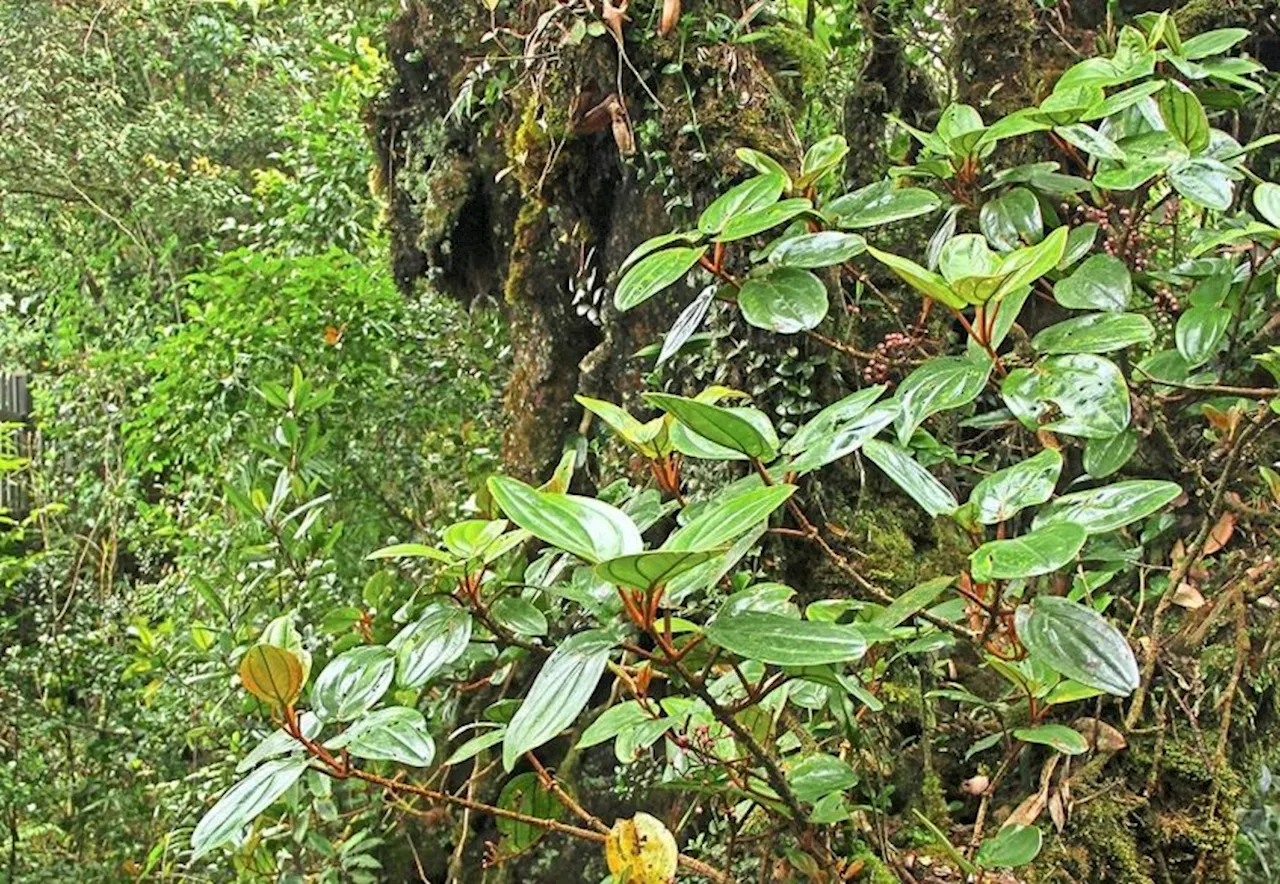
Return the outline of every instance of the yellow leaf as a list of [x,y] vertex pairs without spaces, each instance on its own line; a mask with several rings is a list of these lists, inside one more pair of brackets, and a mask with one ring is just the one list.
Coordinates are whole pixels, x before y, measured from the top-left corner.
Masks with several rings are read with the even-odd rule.
[[679,852],[675,839],[661,821],[646,813],[639,812],[633,818],[616,821],[606,840],[606,859],[615,884],[668,884],[673,881],[677,869]]
[[240,665],[240,677],[246,689],[256,697],[274,706],[291,707],[300,694],[303,683],[303,675],[301,663],[295,655],[284,649],[270,645],[258,644],[249,649]]

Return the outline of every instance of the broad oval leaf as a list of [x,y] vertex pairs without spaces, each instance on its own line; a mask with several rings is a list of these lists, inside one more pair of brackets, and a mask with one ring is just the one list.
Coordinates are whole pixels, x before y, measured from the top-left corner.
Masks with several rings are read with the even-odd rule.
[[863,453],[932,517],[951,514],[959,505],[952,493],[936,478],[914,459],[906,449],[873,438],[863,445]]
[[267,808],[301,777],[309,763],[309,757],[293,757],[268,761],[229,789],[201,819],[192,834],[193,859],[197,859],[217,847],[235,838],[243,828]]
[[1091,535],[1104,533],[1118,529],[1153,514],[1176,499],[1183,492],[1176,483],[1159,480],[1130,480],[1061,496],[1037,515],[1032,527],[1039,527],[1061,521],[1071,522],[1080,526]]
[[1128,306],[1132,292],[1132,283],[1129,271],[1123,262],[1111,255],[1093,255],[1086,260],[1069,276],[1056,283],[1053,288],[1054,296],[1058,303],[1066,308],[1099,310],[1110,312],[1123,312]]
[[854,661],[862,658],[867,646],[866,639],[855,627],[795,619],[772,613],[748,611],[725,616],[718,616],[706,629],[707,638],[714,644],[747,659],[783,666],[807,666]]
[[715,550],[739,537],[766,519],[795,492],[796,486],[788,484],[778,484],[748,490],[714,502],[696,517],[670,535],[663,545],[663,550],[680,552],[696,550]]
[[679,852],[675,838],[660,820],[646,813],[637,812],[632,819],[618,819],[609,832],[605,844],[607,864],[613,881],[629,884],[666,884],[674,880],[678,866]]
[[613,739],[624,731],[651,719],[651,716],[637,700],[630,700],[612,706],[599,715],[582,733],[576,745],[579,750],[592,747]]
[[1204,306],[1193,306],[1183,312],[1178,320],[1175,331],[1176,346],[1191,368],[1200,366],[1212,359],[1222,345],[1233,317],[1232,311],[1226,307]]
[[294,654],[282,648],[266,644],[256,644],[247,651],[240,665],[239,673],[243,686],[257,698],[277,708],[285,708],[293,705],[300,694],[303,684],[303,676],[301,662]]
[[516,596],[506,596],[495,601],[489,610],[493,618],[502,626],[519,635],[530,636],[542,636],[548,632],[548,623],[545,615],[529,600]]
[[1210,133],[1207,116],[1203,106],[1193,91],[1175,80],[1167,80],[1164,89],[1158,94],[1158,107],[1167,128],[1191,153],[1196,153],[1208,146]]
[[676,576],[697,566],[718,555],[722,550],[681,551],[658,550],[642,552],[605,561],[595,566],[593,570],[597,577],[612,584],[646,590],[663,585]]
[[1015,538],[991,541],[982,545],[970,555],[971,574],[977,582],[1035,577],[1055,572],[1074,561],[1087,539],[1086,531],[1076,524],[1064,521],[1052,523]]
[[1280,227],[1280,185],[1270,182],[1263,182],[1256,187],[1253,193],[1254,206],[1263,219],[1273,226]]
[[265,627],[259,638],[259,643],[282,648],[295,656],[301,665],[302,671],[302,682],[304,686],[309,679],[312,667],[312,656],[303,644],[302,637],[295,624],[295,615],[290,613],[275,618]]
[[614,645],[613,635],[604,630],[590,630],[566,638],[547,659],[509,724],[503,740],[503,768],[510,771],[523,754],[546,743],[574,722],[588,702],[598,683]]
[[1108,438],[1086,440],[1083,457],[1083,465],[1086,472],[1091,478],[1100,479],[1112,475],[1129,461],[1138,448],[1138,440],[1136,432],[1131,428],[1123,432]]
[[1053,670],[1070,679],[1117,696],[1128,696],[1139,685],[1139,669],[1131,648],[1122,634],[1093,609],[1061,597],[1041,595],[1029,605],[1019,606],[1015,616],[1015,627],[1019,639],[1031,654]]
[[[497,802],[499,807],[530,817],[547,820],[558,819],[563,808],[553,792],[544,786],[537,771],[527,771],[511,778],[504,786]],[[512,818],[498,816],[494,822],[502,836],[502,849],[516,855],[526,850],[548,833],[546,827]]]
[[972,491],[969,498],[974,520],[981,524],[997,524],[1011,518],[1026,507],[1042,504],[1051,497],[1060,475],[1063,463],[1062,455],[1055,449],[1045,449],[1036,455],[984,478]]
[[1020,187],[1015,187],[996,199],[989,201],[982,206],[979,217],[980,230],[996,249],[1008,253],[1024,244],[1039,243],[1043,237],[1044,223],[1039,201],[1030,190]]
[[697,231],[676,231],[652,237],[633,249],[631,253],[626,257],[618,269],[618,273],[624,273],[637,262],[641,259],[669,245],[682,242],[691,243],[701,238]]
[[827,205],[825,213],[834,219],[840,227],[854,229],[874,227],[919,216],[937,210],[941,205],[941,199],[931,191],[921,188],[912,187],[898,188],[892,180],[884,180],[867,186],[838,198]]
[[828,308],[828,297],[825,285],[811,271],[781,266],[764,275],[750,279],[742,285],[738,295],[738,304],[746,321],[756,327],[784,334],[790,334],[814,328],[825,318]]
[[1088,353],[1044,357],[1030,369],[1016,369],[1006,376],[1001,389],[1004,400],[1016,417],[1030,429],[1040,428],[1084,438],[1109,438],[1128,428],[1132,413],[1128,387],[1119,368],[1105,357]]
[[787,773],[786,778],[797,800],[807,803],[813,803],[830,794],[842,792],[856,784],[858,779],[857,774],[847,762],[825,753],[814,753],[803,757]]
[[699,218],[698,225],[700,231],[709,235],[719,234],[731,219],[739,215],[776,203],[786,187],[786,181],[782,174],[770,173],[757,176],[734,186],[711,203]]
[[696,433],[712,442],[748,456],[765,461],[771,460],[777,453],[776,433],[770,438],[748,419],[727,408],[689,398],[659,393],[646,393],[643,398],[651,404],[675,416],[678,421]]
[[984,841],[975,855],[974,860],[978,865],[986,869],[999,868],[1015,868],[1032,862],[1040,852],[1042,844],[1042,834],[1039,827],[1032,826],[1015,825],[1007,825],[991,838]]
[[513,478],[494,476],[487,481],[490,492],[508,518],[540,539],[593,564],[607,559],[640,551],[644,543],[633,521],[622,511],[599,500],[574,495],[543,492]]
[[1234,196],[1233,171],[1223,163],[1208,157],[1201,156],[1179,162],[1170,167],[1166,174],[1167,180],[1181,196],[1202,207],[1218,211],[1226,211],[1230,206]]
[[1066,755],[1078,755],[1088,751],[1088,742],[1079,732],[1070,727],[1059,724],[1044,724],[1038,726],[1015,729],[1013,734],[1016,739],[1026,742],[1046,745]]
[[797,184],[798,189],[804,189],[837,167],[848,153],[849,147],[846,138],[841,135],[831,135],[815,143],[806,152],[801,163],[801,177]]
[[768,260],[772,263],[784,267],[811,269],[839,265],[866,251],[866,242],[861,236],[837,231],[821,231],[813,233],[804,234],[786,239],[770,252]]
[[437,604],[430,607],[419,620],[401,630],[389,643],[387,647],[396,652],[396,680],[398,685],[405,688],[421,687],[465,653],[472,634],[473,625],[470,612],[454,605]]
[[317,716],[324,722],[349,721],[359,716],[373,706],[390,687],[396,671],[396,653],[386,646],[364,646],[355,648],[336,657],[322,670],[311,691],[311,704]]
[[785,200],[763,207],[736,215],[728,221],[720,234],[715,238],[715,242],[730,242],[753,236],[782,224],[813,208],[808,199],[794,198]]
[[897,421],[897,434],[899,443],[905,445],[923,421],[932,414],[966,405],[976,399],[987,383],[992,367],[989,359],[973,359],[965,357],[936,357],[929,360],[909,374],[899,387],[895,400],[902,406]]
[[1049,354],[1094,353],[1108,353],[1134,345],[1154,341],[1156,336],[1155,328],[1146,317],[1135,313],[1095,313],[1060,322],[1040,332],[1032,339],[1032,346],[1039,352]]
[[679,247],[658,251],[640,260],[624,274],[615,291],[615,305],[621,313],[634,308],[681,279],[696,265],[708,249],[704,246],[695,248]]
[[887,266],[901,279],[922,294],[956,310],[961,310],[970,305],[949,286],[944,277],[923,267],[909,259],[868,246],[867,252]]
[[325,747],[331,750],[345,749],[352,755],[363,759],[392,761],[415,767],[425,767],[431,764],[435,754],[434,742],[429,734],[424,716],[416,709],[397,706],[374,711],[354,722],[347,730],[327,741]]

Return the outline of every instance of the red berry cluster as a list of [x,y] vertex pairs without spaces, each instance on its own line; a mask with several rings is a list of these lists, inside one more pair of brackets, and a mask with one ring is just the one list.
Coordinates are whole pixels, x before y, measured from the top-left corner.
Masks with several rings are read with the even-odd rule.
[[881,342],[877,344],[868,363],[863,371],[863,377],[870,384],[882,383],[888,380],[894,367],[905,361],[909,353],[916,345],[916,339],[907,334],[899,332],[891,332],[886,334]]
[[[1114,210],[1114,217],[1108,209],[1079,204],[1075,210],[1078,223],[1097,223],[1104,237],[1103,248],[1105,253],[1125,261],[1136,271],[1146,270],[1154,256],[1156,246],[1140,223],[1135,223],[1133,210],[1125,206]],[[1063,203],[1064,215],[1070,208]]]
[[1153,298],[1153,303],[1157,310],[1164,314],[1171,316],[1177,315],[1181,311],[1181,306],[1177,297],[1168,286],[1160,285],[1155,288]]

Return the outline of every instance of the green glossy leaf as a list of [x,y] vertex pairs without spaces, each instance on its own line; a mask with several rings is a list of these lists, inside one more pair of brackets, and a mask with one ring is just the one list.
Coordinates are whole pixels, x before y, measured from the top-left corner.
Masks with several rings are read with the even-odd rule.
[[1250,33],[1246,28],[1224,28],[1204,32],[1182,42],[1182,54],[1186,59],[1197,60],[1223,53],[1248,37]]
[[442,534],[442,540],[448,550],[459,559],[468,559],[480,556],[505,533],[508,526],[506,520],[493,520],[471,519],[456,523],[446,528]]
[[1186,360],[1189,367],[1194,368],[1212,360],[1224,342],[1233,317],[1232,311],[1224,307],[1201,306],[1188,308],[1179,317],[1175,331],[1175,339],[1178,350]]
[[377,645],[358,647],[340,654],[328,663],[317,678],[310,694],[312,708],[322,722],[352,721],[372,707],[390,687],[396,671],[396,653],[388,647]]
[[1046,745],[1064,754],[1072,756],[1082,754],[1088,750],[1088,743],[1079,732],[1067,726],[1058,724],[1044,724],[1014,730],[1013,734],[1016,739],[1025,742]]
[[754,177],[733,187],[711,203],[699,218],[698,227],[702,233],[712,235],[720,233],[732,218],[776,203],[787,185],[784,176],[776,172]]
[[1063,461],[1061,454],[1053,449],[1045,449],[1036,455],[986,477],[975,487],[970,496],[969,503],[973,508],[973,518],[977,523],[991,525],[1006,521],[1027,507],[1042,504],[1051,497],[1061,472]]
[[916,187],[897,188],[891,180],[883,180],[869,185],[849,194],[839,197],[828,205],[825,212],[842,228],[855,229],[869,228],[928,214],[941,206],[941,199],[931,191]]
[[296,757],[268,761],[229,789],[201,819],[192,835],[193,859],[197,859],[211,850],[236,838],[249,823],[273,803],[302,776],[309,763],[309,757]]
[[835,424],[825,433],[816,433],[812,441],[807,443],[803,452],[790,463],[789,468],[798,474],[810,472],[844,457],[858,449],[892,423],[900,415],[901,405],[896,402],[887,402],[864,411],[852,419]]
[[694,432],[712,442],[747,456],[766,461],[770,460],[777,454],[777,441],[775,433],[766,434],[752,422],[733,410],[712,404],[674,395],[657,393],[645,393],[644,398],[646,402],[675,416],[678,421]]
[[1117,696],[1128,696],[1139,684],[1138,665],[1131,648],[1123,635],[1093,609],[1061,597],[1040,595],[1029,605],[1022,605],[1016,611],[1015,626],[1018,637],[1032,655],[1045,665],[1069,679]]
[[861,417],[884,392],[887,386],[881,384],[859,390],[824,408],[805,423],[783,446],[782,451],[787,454],[798,454],[833,432],[838,426],[849,423]]
[[501,742],[505,735],[506,726],[500,726],[469,739],[457,747],[445,761],[444,766],[451,766],[473,758],[481,752],[496,745]]
[[907,450],[891,444],[870,438],[863,446],[864,454],[931,516],[949,515],[960,505],[948,489],[913,458]]
[[1033,347],[1039,352],[1049,354],[1094,353],[1106,353],[1124,349],[1132,345],[1153,342],[1156,336],[1155,328],[1144,315],[1132,313],[1095,313],[1064,321],[1041,331],[1032,340]]
[[828,795],[842,792],[856,784],[858,779],[857,774],[845,761],[825,753],[815,753],[804,757],[787,772],[786,778],[796,799],[805,803],[813,803]]
[[677,243],[692,243],[701,237],[697,231],[677,231],[653,237],[640,244],[626,257],[619,268],[619,273],[624,273],[641,259],[669,245]]
[[804,189],[838,167],[848,153],[849,147],[845,138],[841,135],[831,135],[813,144],[806,152],[802,160],[801,177],[797,183],[797,188]]
[[1255,188],[1253,195],[1254,206],[1263,219],[1273,226],[1280,227],[1280,185],[1269,182],[1263,182]]
[[909,259],[868,246],[867,252],[887,266],[900,278],[910,286],[926,296],[954,309],[961,310],[968,306],[967,302],[950,288],[944,277],[937,273],[930,271]]
[[778,484],[743,491],[711,504],[696,517],[670,535],[662,547],[665,551],[682,552],[697,550],[714,550],[734,540],[765,520],[795,492],[796,486],[788,484]]
[[1039,527],[1062,521],[1079,525],[1089,534],[1102,534],[1123,527],[1153,514],[1175,500],[1183,492],[1176,483],[1158,480],[1128,480],[1088,490],[1064,495],[1054,501],[1037,515],[1033,527]]
[[784,190],[790,190],[793,185],[790,177],[782,165],[770,156],[751,148],[738,148],[735,152],[736,157],[746,165],[758,171],[763,175],[776,174],[782,177],[784,182]]
[[747,659],[783,666],[811,666],[859,660],[866,651],[867,641],[855,627],[801,620],[771,613],[749,611],[716,618],[706,629],[707,638],[714,644]]
[[[299,753],[306,751],[304,745],[293,736],[282,728],[278,728],[256,746],[236,765],[235,772],[240,775],[252,769],[264,761],[281,755]],[[298,716],[298,724],[302,734],[312,740],[321,730],[322,724],[315,714],[306,710]]]
[[434,758],[435,748],[422,713],[415,709],[397,706],[377,710],[357,720],[345,731],[326,742],[325,747],[331,750],[345,749],[355,757],[371,760],[388,760],[415,767],[428,767]]
[[1093,156],[1122,162],[1126,160],[1127,156],[1122,148],[1109,138],[1085,123],[1078,123],[1068,126],[1059,127],[1054,131],[1066,141]]
[[764,275],[751,278],[742,285],[738,295],[738,304],[746,321],[756,327],[784,334],[790,334],[814,328],[825,318],[828,310],[828,297],[825,285],[811,271],[781,266]]
[[902,408],[896,422],[899,445],[905,445],[924,420],[935,413],[961,407],[974,401],[985,387],[993,365],[988,359],[972,359],[965,357],[935,357],[922,364],[903,380],[897,392],[896,400]]
[[716,556],[720,550],[686,551],[661,550],[657,551],[647,551],[601,562],[592,569],[596,576],[612,584],[646,590],[665,584],[674,577],[699,565]]
[[770,252],[768,260],[772,263],[784,267],[811,269],[839,265],[866,251],[866,243],[862,236],[838,231],[821,231],[814,233],[804,234],[787,239]]
[[1005,278],[991,299],[997,300],[1030,284],[1055,268],[1062,259],[1068,240],[1069,229],[1064,226],[1056,229],[1037,244],[1018,249],[1006,256],[1001,266],[1001,273]]
[[1061,306],[1074,309],[1088,309],[1122,313],[1127,307],[1132,293],[1132,281],[1127,267],[1121,260],[1109,255],[1094,255],[1089,258],[1069,276],[1054,284],[1054,297]]
[[616,738],[622,732],[651,719],[650,715],[638,701],[632,700],[616,704],[603,712],[584,730],[576,745],[579,750],[589,748]]
[[1169,80],[1158,96],[1159,110],[1168,130],[1192,153],[1198,153],[1209,145],[1209,123],[1203,106],[1192,90],[1175,80]]
[[996,249],[1005,252],[1011,251],[1021,245],[1040,242],[1043,236],[1044,223],[1039,201],[1031,191],[1025,188],[1015,187],[999,197],[984,204],[980,210],[979,221],[982,233]]
[[1207,157],[1199,157],[1177,163],[1168,169],[1167,180],[1181,196],[1202,207],[1224,212],[1230,207],[1234,194],[1231,170],[1221,162]]
[[446,552],[423,544],[415,543],[402,543],[388,546],[369,554],[366,558],[370,560],[389,558],[412,558],[419,557],[447,563],[453,561],[452,557]]
[[566,638],[547,659],[526,696],[508,726],[503,742],[503,766],[509,772],[523,754],[548,742],[573,723],[586,705],[598,683],[614,645],[613,635],[604,630],[590,630]]
[[982,545],[970,555],[971,572],[976,581],[986,583],[992,580],[1004,580],[1033,577],[1052,573],[1072,563],[1084,545],[1087,535],[1083,528],[1070,522],[1055,522],[1021,536],[1004,540],[991,541]]
[[1088,121],[1098,120],[1109,117],[1137,104],[1158,92],[1163,88],[1163,80],[1156,80],[1129,87],[1113,94],[1089,108],[1081,120]]
[[440,603],[429,607],[420,619],[402,629],[387,645],[396,655],[396,682],[402,688],[419,688],[437,674],[461,657],[466,650],[472,634],[472,618],[468,611],[455,605]]
[[983,868],[1015,868],[1032,862],[1040,852],[1042,843],[1042,833],[1036,826],[1011,825],[1003,828],[993,837],[984,841],[974,857],[974,861]]
[[[552,791],[544,787],[537,771],[527,771],[511,778],[505,785],[498,799],[498,806],[525,816],[543,819],[558,819],[563,809],[559,800]],[[528,850],[549,831],[545,827],[518,819],[498,816],[495,820],[495,824],[502,835],[503,850],[514,855]]]
[[1136,451],[1138,446],[1137,434],[1131,428],[1110,438],[1087,439],[1084,447],[1083,462],[1084,469],[1089,476],[1096,479],[1104,478],[1113,474],[1128,462]]
[[776,227],[812,209],[812,205],[808,199],[794,198],[785,200],[760,208],[735,215],[728,221],[720,234],[715,238],[715,242],[730,242],[746,238]]
[[954,583],[955,576],[943,576],[926,581],[906,591],[899,596],[874,618],[874,624],[887,629],[892,629],[916,614],[932,605],[940,595]]
[[1033,368],[1012,370],[1004,380],[1001,391],[1007,405],[1017,418],[1028,428],[1040,428],[1085,438],[1106,438],[1116,435],[1128,427],[1131,417],[1131,407],[1128,388],[1120,369],[1105,357],[1088,353],[1043,357]]
[[599,500],[574,495],[543,492],[512,478],[495,476],[487,481],[490,492],[508,518],[540,539],[593,564],[610,558],[641,551],[643,544],[638,529],[625,513]]
[[525,636],[541,636],[547,634],[548,623],[545,615],[529,600],[516,596],[508,596],[497,600],[490,608],[490,613],[499,624],[517,634]]
[[704,246],[695,248],[681,247],[662,250],[647,256],[639,261],[623,275],[615,292],[615,305],[621,313],[632,309],[683,278],[699,261],[708,249]]

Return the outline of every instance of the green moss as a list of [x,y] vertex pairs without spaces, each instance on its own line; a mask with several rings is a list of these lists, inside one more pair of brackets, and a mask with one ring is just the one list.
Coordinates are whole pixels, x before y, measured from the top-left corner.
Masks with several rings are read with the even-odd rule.
[[1103,882],[1118,884],[1154,884],[1150,861],[1138,844],[1134,814],[1142,801],[1123,792],[1106,791],[1076,809],[1062,838],[1049,838],[1047,847],[1029,870],[1028,880],[1034,884],[1047,884],[1064,880]]
[[802,30],[782,25],[773,25],[756,32],[757,39],[755,46],[765,60],[782,73],[793,72],[794,76],[781,76],[776,79],[792,100],[820,94],[826,81],[828,69],[826,56],[819,45]]
[[900,880],[888,865],[868,846],[858,841],[849,857],[849,867],[860,867],[860,871],[853,880],[867,884],[897,884]]

